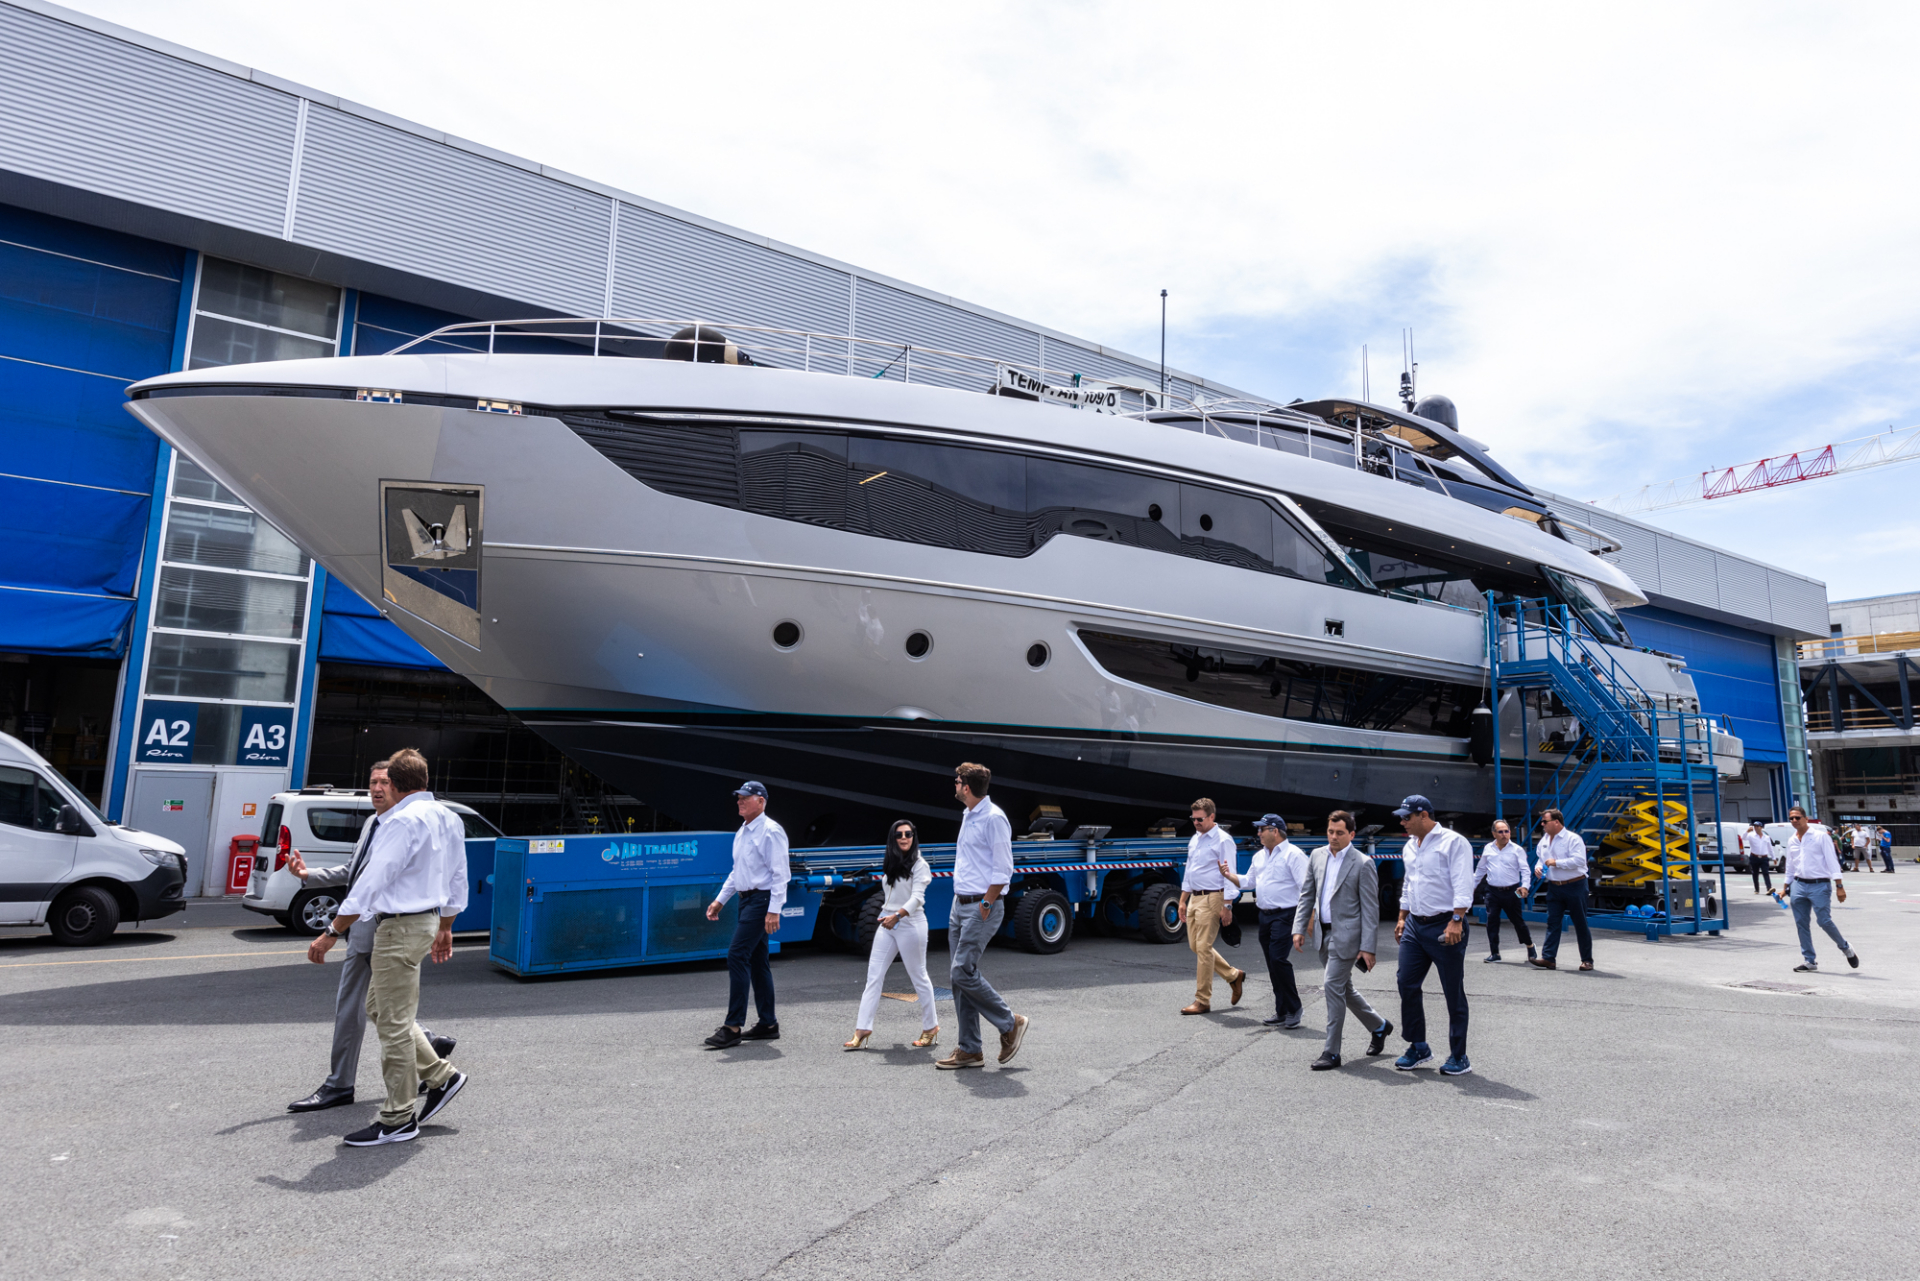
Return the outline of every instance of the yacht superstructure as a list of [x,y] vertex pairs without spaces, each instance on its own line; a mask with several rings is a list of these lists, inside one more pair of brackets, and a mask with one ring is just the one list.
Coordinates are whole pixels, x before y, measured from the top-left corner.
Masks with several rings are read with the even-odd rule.
[[1537,497],[1448,421],[1352,401],[1176,403],[1152,390],[910,347],[885,379],[815,369],[846,338],[633,319],[457,326],[417,345],[483,347],[200,369],[137,384],[131,409],[446,663],[608,782],[692,825],[729,824],[738,779],[761,778],[798,845],[863,839],[895,816],[952,825],[951,767],[972,758],[995,768],[995,797],[1020,825],[1033,805],[1058,805],[1068,819],[1138,832],[1206,793],[1230,813],[1383,806],[1417,790],[1464,816],[1491,812],[1494,788],[1471,743],[1472,711],[1487,698],[1486,595],[1554,597],[1572,606],[1652,697],[1686,703],[1694,692],[1678,660],[1633,649],[1612,609],[1645,601],[1624,572],[1569,539]]

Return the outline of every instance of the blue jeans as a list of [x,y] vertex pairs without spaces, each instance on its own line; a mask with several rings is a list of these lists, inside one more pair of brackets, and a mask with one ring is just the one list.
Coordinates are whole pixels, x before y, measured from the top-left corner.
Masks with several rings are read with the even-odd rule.
[[962,904],[955,896],[949,928],[950,982],[955,1007],[958,1049],[969,1054],[983,1053],[979,1021],[983,1017],[1003,1034],[1012,1030],[1015,1024],[1009,1005],[978,969],[982,953],[1005,919],[1005,899],[994,900],[989,917],[981,918],[980,903]]
[[1452,1057],[1466,1058],[1469,1009],[1464,987],[1464,965],[1470,929],[1463,923],[1460,940],[1449,947],[1441,940],[1450,918],[1425,922],[1409,917],[1400,943],[1396,976],[1402,1007],[1402,1035],[1410,1044],[1427,1042],[1422,984],[1430,968],[1437,970],[1449,1016],[1449,1046]]
[[727,957],[730,984],[726,1026],[744,1027],[749,984],[752,989],[758,1021],[765,1024],[777,1023],[774,989],[770,964],[769,940],[765,925],[771,894],[764,889],[739,893],[736,924]]
[[1571,915],[1582,963],[1593,962],[1592,938],[1587,921],[1588,881],[1582,877],[1566,881],[1549,881],[1545,889],[1545,903],[1548,920],[1548,928],[1542,951],[1543,959],[1551,961],[1556,959],[1562,931],[1563,915]]
[[1852,950],[1831,918],[1831,895],[1832,887],[1830,883],[1809,883],[1795,878],[1788,893],[1805,964],[1817,965],[1809,918],[1815,918],[1822,929],[1840,949],[1843,954]]

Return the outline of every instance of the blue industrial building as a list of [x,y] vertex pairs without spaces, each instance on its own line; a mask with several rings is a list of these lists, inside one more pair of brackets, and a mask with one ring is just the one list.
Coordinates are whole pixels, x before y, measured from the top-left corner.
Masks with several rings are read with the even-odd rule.
[[[1158,380],[1157,364],[661,205],[37,0],[0,0],[0,557],[0,728],[29,740],[112,815],[175,837],[196,854],[192,889],[218,892],[228,837],[255,830],[264,796],[317,774],[346,783],[402,741],[422,741],[450,773],[435,785],[506,822],[571,828],[623,812],[603,791],[340,585],[205,473],[146,433],[122,408],[128,383],[167,371],[213,364],[384,351],[454,320],[552,314],[652,315],[755,323],[913,343],[1076,369],[1094,377]],[[1729,817],[1769,813],[1810,794],[1792,641],[1827,634],[1824,586],[1571,501],[1555,504],[1600,535],[1655,602],[1629,616],[1638,643],[1687,657],[1708,710],[1724,713],[1747,745],[1749,777],[1728,789]],[[1175,392],[1221,395],[1235,390],[1172,370]]]

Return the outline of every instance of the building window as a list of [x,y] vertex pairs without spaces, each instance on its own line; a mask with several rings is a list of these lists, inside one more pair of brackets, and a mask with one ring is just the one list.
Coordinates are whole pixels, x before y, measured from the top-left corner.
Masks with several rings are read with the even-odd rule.
[[189,368],[332,356],[338,351],[342,291],[335,287],[222,260],[206,259],[200,272],[195,305]]

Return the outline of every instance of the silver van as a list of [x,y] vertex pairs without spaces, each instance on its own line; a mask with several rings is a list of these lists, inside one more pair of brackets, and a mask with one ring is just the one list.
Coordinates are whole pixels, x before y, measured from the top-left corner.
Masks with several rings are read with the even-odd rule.
[[182,845],[108,820],[43,758],[18,739],[0,732],[0,925],[47,925],[58,943],[95,946],[109,939],[122,921],[143,922],[184,911],[187,861]]
[[[295,851],[313,869],[350,862],[365,822],[375,813],[367,790],[317,786],[273,794],[266,806],[261,836],[241,905],[246,909],[269,916],[300,935],[317,936],[337,913],[345,892],[339,887],[309,889],[284,866]],[[492,839],[503,835],[490,822],[469,807],[456,802],[445,802],[461,819],[468,839]]]

